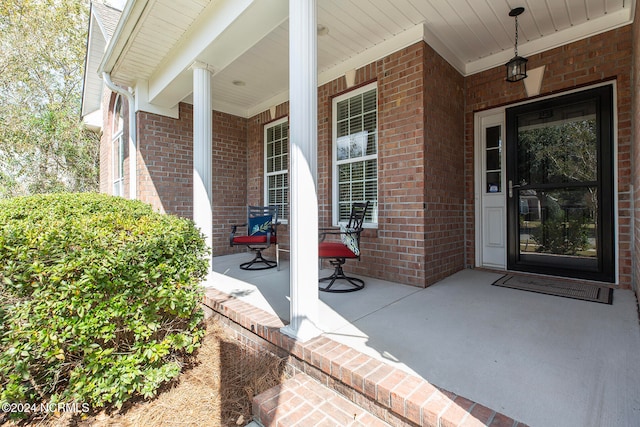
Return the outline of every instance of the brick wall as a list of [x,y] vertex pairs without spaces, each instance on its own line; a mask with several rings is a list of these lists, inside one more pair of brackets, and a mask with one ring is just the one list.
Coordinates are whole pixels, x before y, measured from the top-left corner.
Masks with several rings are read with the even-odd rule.
[[[377,80],[378,110],[379,223],[377,229],[366,229],[361,240],[362,253],[360,262],[350,261],[346,268],[350,272],[418,286],[426,286],[463,268],[463,177],[461,173],[463,166],[463,78],[430,48],[420,42],[357,70],[354,89]],[[332,220],[332,132],[331,113],[333,97],[349,92],[343,77],[318,87],[318,195],[320,227],[330,227]],[[288,103],[278,106],[273,118],[266,112],[249,119],[248,136],[248,203],[263,203],[264,182],[263,161],[264,150],[263,131],[266,122],[288,115]],[[281,227],[279,240],[287,240],[286,227]],[[450,164],[441,162],[443,154]],[[452,171],[460,177],[451,179]]]
[[232,224],[241,224],[246,222],[248,154],[247,149],[247,120],[239,117],[214,111],[213,116],[212,172],[213,180],[213,256],[247,250],[243,247],[230,248],[229,239]]
[[425,219],[425,238],[426,254],[425,265],[426,277],[429,283],[442,279],[464,268],[464,125],[464,78],[459,73],[428,46],[424,44],[425,56],[425,97],[424,101],[425,143],[424,191],[426,204]]
[[[160,211],[189,218],[193,218],[193,105],[181,103],[179,107],[179,118],[175,119],[144,112],[139,112],[137,117],[139,146],[138,175],[138,197]],[[247,153],[246,145],[247,133],[246,119],[231,115],[213,111],[212,116],[212,171],[213,189],[212,193],[213,215],[213,256],[227,254],[236,251],[229,247],[229,235],[232,224],[242,223],[246,221]]]
[[191,105],[179,104],[179,118],[175,119],[146,112],[137,112],[138,152],[138,199],[150,204],[158,211],[177,215],[188,218],[192,218],[193,166],[193,114]]
[[633,255],[633,271],[632,286],[640,300],[640,190],[640,96],[638,92],[640,89],[640,8],[636,7],[635,16],[632,33],[632,69],[631,71],[633,79],[632,88],[632,146],[633,186],[634,190],[633,199],[634,211],[633,215],[634,221],[634,241],[632,245]]
[[[631,169],[631,88],[630,83],[632,32],[631,26],[626,26],[538,54],[529,56],[527,65],[531,69],[546,65],[540,96],[547,95],[608,80],[615,80],[617,84],[617,103],[618,137],[616,146],[617,152],[619,235],[618,249],[620,285],[629,288],[631,281],[631,216],[630,201]],[[467,204],[466,219],[467,263],[473,265],[475,258],[475,234],[474,171],[473,153],[474,145],[474,112],[525,100],[527,96],[523,83],[506,83],[504,66],[501,66],[467,77],[465,81],[466,98],[465,113],[465,191]]]
[[379,174],[379,229],[369,240],[372,244],[373,265],[364,267],[371,271],[379,270],[382,277],[388,280],[398,280],[403,283],[425,286],[433,281],[424,276],[427,268],[426,260],[435,254],[425,253],[425,188],[423,178],[425,174],[425,141],[424,100],[428,89],[425,85],[425,43],[417,43],[376,62],[375,74],[378,80]]

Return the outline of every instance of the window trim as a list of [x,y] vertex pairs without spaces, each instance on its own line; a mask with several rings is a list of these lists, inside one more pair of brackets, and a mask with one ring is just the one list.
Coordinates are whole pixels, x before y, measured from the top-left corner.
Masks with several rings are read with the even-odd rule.
[[[268,162],[267,153],[267,133],[270,128],[280,125],[284,123],[289,123],[289,117],[287,116],[277,119],[265,124],[263,128],[263,192],[265,205],[269,204],[268,202],[269,198],[268,191],[269,191],[268,184],[268,177],[272,175],[281,174],[287,174],[287,198],[288,198],[290,186],[289,183],[289,144],[287,144],[287,167],[277,172],[267,173],[267,160]],[[284,224],[288,224],[288,217],[285,217],[280,211],[278,214],[279,223]],[[287,204],[289,204],[289,200],[287,200]]]
[[[361,161],[365,161],[375,159],[377,166],[376,189],[376,202],[379,202],[379,189],[380,185],[379,166],[379,140],[378,136],[379,122],[379,94],[377,81],[371,83],[357,88],[337,96],[332,99],[332,154],[331,162],[332,174],[332,193],[331,197],[332,203],[332,224],[336,227],[340,225],[339,216],[338,185],[338,172],[337,149],[337,104],[342,101],[375,89],[376,91],[376,133],[377,143],[375,155],[366,155],[361,157]],[[363,222],[363,228],[367,228],[378,229],[379,219],[377,212],[372,217],[372,222]],[[341,162],[343,164],[348,162]]]
[[113,104],[112,113],[111,139],[112,187],[113,195],[124,197],[124,178],[125,174],[124,167],[124,160],[125,156],[124,149],[124,117],[122,113],[123,105],[123,100],[122,96],[118,94],[115,99]]

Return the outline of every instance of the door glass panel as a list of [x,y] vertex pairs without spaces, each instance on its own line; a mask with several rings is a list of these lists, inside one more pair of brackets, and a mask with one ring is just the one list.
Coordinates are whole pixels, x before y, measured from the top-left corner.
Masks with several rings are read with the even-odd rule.
[[491,193],[496,193],[502,191],[502,177],[501,166],[502,152],[501,125],[486,128],[485,133],[485,160],[486,182],[486,192]]
[[596,105],[594,101],[538,111],[518,116],[518,181],[519,185],[574,183],[597,180],[597,138]]
[[519,203],[520,231],[520,253],[562,255],[576,257],[597,258],[597,196],[597,187],[589,187],[563,188],[548,191],[540,190],[530,190],[520,191]]
[[517,116],[517,159],[514,179],[510,183],[515,202],[512,206],[518,210],[517,232],[519,243],[517,248],[518,258],[521,262],[594,270],[598,268],[599,235],[598,228],[598,141],[597,100],[588,99],[577,102],[526,112]]

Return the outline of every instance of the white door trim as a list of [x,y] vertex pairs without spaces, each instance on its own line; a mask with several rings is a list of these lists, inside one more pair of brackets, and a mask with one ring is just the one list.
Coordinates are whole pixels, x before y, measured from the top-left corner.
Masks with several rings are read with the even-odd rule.
[[483,256],[485,248],[485,241],[488,236],[484,236],[485,232],[484,200],[485,190],[484,180],[485,168],[485,148],[483,142],[483,129],[494,124],[501,126],[502,149],[501,158],[501,190],[500,194],[505,195],[505,149],[504,145],[505,141],[505,107],[501,107],[474,113],[474,191],[475,213],[475,267],[486,267],[502,269],[506,269],[507,252],[506,241],[506,197],[504,198],[503,203],[504,218],[502,234],[503,244],[503,253],[500,257],[502,261],[498,263],[493,263],[489,265],[484,262]]

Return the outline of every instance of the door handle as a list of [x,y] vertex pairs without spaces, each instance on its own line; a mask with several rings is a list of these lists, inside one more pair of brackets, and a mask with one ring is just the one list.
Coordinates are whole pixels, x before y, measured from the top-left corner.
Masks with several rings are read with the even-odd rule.
[[513,184],[512,180],[509,180],[508,183],[508,192],[509,198],[512,198],[513,196],[513,189],[516,188],[516,189],[521,187],[521,185],[513,185]]

